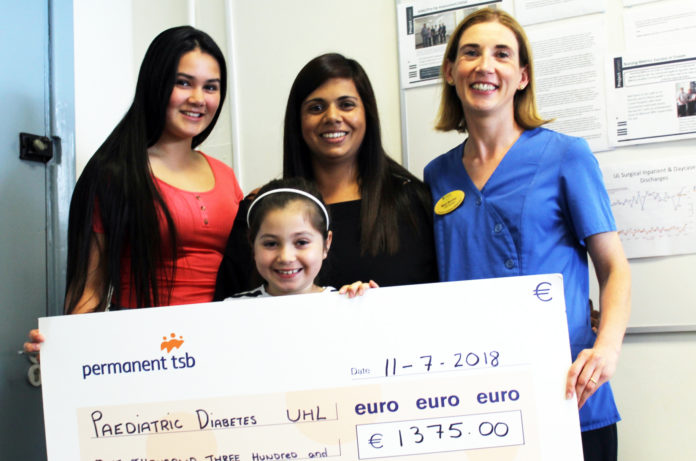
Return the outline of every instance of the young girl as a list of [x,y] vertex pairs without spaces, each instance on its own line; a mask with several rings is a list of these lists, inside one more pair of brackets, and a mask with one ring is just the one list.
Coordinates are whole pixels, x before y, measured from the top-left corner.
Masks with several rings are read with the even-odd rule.
[[[246,218],[249,231],[249,238],[257,271],[265,283],[253,290],[236,294],[231,298],[246,297],[275,296],[314,293],[327,293],[336,289],[318,286],[314,282],[328,253],[332,240],[329,215],[320,195],[314,186],[302,178],[292,178],[272,181],[260,189],[256,197],[249,207]],[[357,282],[342,287],[339,292],[350,297],[363,294],[365,289],[378,286],[373,280],[368,283]]]

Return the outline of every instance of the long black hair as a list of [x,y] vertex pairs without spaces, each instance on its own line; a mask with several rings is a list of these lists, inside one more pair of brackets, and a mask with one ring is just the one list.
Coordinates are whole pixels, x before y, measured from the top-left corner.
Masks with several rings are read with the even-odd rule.
[[283,177],[299,176],[315,181],[311,152],[302,135],[300,107],[310,93],[330,79],[343,78],[352,80],[355,85],[364,106],[366,131],[358,153],[358,179],[362,201],[361,210],[361,253],[375,255],[382,250],[393,255],[399,248],[398,218],[409,212],[409,197],[403,193],[403,183],[414,183],[416,193],[425,207],[429,207],[430,199],[426,187],[418,179],[388,156],[382,145],[380,123],[375,95],[368,77],[361,65],[356,61],[335,53],[328,53],[312,59],[299,72],[291,88],[286,108],[284,127],[284,152]]
[[[73,313],[86,285],[95,208],[104,230],[104,248],[100,248],[102,274],[98,275],[102,283],[97,310],[105,310],[109,289],[113,290],[112,304],[121,305],[121,272],[124,255],[130,255],[130,276],[138,307],[168,304],[168,299],[160,299],[158,289],[163,277],[170,293],[174,273],[163,273],[165,259],[175,260],[177,253],[177,237],[173,219],[153,180],[146,150],[159,140],[165,127],[166,111],[174,85],[180,59],[185,53],[198,49],[214,58],[220,67],[220,104],[209,126],[193,138],[191,148],[195,147],[205,140],[215,126],[225,97],[227,77],[224,57],[219,47],[208,34],[189,26],[180,26],[163,31],[152,41],[141,64],[133,102],[123,118],[85,166],[73,193],[69,215],[68,236],[67,287],[65,313]],[[159,213],[162,217],[167,238],[162,238]]]

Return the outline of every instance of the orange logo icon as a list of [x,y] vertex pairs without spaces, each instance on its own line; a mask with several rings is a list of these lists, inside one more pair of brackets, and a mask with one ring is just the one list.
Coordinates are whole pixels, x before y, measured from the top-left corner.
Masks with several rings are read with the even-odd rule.
[[160,348],[162,350],[166,349],[170,353],[172,349],[176,348],[178,349],[184,342],[182,335],[177,340],[175,333],[170,333],[171,339],[167,340],[166,336],[163,337],[163,341]]

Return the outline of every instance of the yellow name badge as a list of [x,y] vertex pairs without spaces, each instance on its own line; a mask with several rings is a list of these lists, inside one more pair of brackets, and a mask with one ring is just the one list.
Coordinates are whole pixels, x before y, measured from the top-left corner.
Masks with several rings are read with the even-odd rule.
[[455,210],[463,201],[465,197],[465,193],[461,190],[455,190],[446,194],[439,199],[434,208],[434,212],[438,215],[444,215],[449,213]]

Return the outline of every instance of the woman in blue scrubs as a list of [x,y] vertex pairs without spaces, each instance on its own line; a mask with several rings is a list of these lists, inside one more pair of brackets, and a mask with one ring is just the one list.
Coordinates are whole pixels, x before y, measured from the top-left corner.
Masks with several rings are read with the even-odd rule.
[[[442,98],[436,128],[443,131],[457,130],[468,135],[463,143],[432,161],[425,169],[425,180],[431,189],[435,206],[434,227],[440,279],[445,281],[553,273],[563,274],[573,364],[567,376],[566,392],[568,399],[577,394],[586,460],[615,460],[617,455],[616,422],[620,419],[608,381],[615,371],[630,311],[630,270],[619,239],[598,163],[584,140],[564,135],[541,127],[546,121],[539,116],[535,104],[531,48],[523,30],[513,17],[499,10],[481,9],[464,19],[451,36],[442,65]],[[600,289],[600,322],[597,334],[592,331],[590,322],[588,254],[594,266]]]

